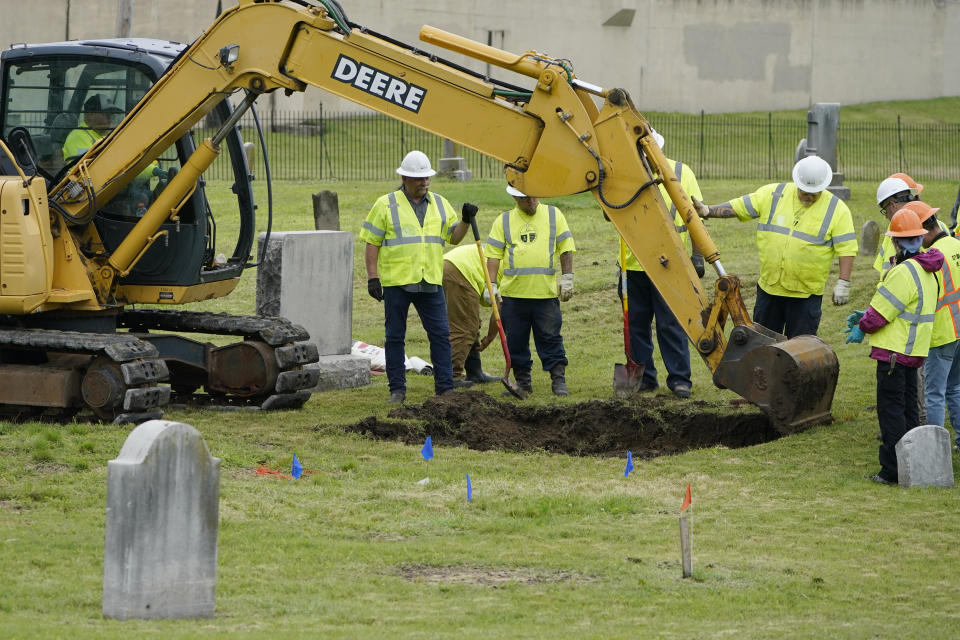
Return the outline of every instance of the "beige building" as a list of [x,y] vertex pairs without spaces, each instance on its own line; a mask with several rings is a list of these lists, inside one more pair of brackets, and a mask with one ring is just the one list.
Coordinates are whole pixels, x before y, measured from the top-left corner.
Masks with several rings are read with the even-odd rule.
[[[617,86],[628,89],[641,110],[720,113],[805,107],[815,102],[856,103],[899,98],[908,86],[914,99],[960,95],[960,39],[949,35],[960,33],[960,2],[956,0],[578,0],[529,0],[521,5],[508,0],[340,0],[350,21],[416,46],[421,25],[429,24],[518,54],[531,49],[570,60],[579,78],[607,88]],[[215,16],[219,0],[32,0],[30,12],[17,12],[17,19],[0,21],[0,44],[111,37],[129,28],[129,35],[189,42],[199,35]],[[272,97],[273,107],[288,110],[355,110],[353,104],[313,88],[302,95]],[[424,44],[421,48],[485,73],[486,66]],[[494,68],[493,76],[529,87],[532,81]],[[233,0],[221,0],[225,8],[237,3]],[[0,0],[1,5],[14,5],[16,0]]]

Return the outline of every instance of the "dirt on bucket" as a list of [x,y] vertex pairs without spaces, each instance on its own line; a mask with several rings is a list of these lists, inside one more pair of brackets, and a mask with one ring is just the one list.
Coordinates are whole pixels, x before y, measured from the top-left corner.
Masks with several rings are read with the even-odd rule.
[[405,405],[390,411],[388,421],[371,416],[345,429],[379,439],[400,440],[409,444],[420,444],[426,435],[431,435],[434,445],[465,446],[472,449],[517,451],[538,450],[574,455],[619,456],[630,450],[636,457],[651,457],[718,445],[734,448],[769,442],[780,437],[766,416],[754,406],[737,408],[700,401],[681,401],[665,396],[649,396],[636,400],[596,400],[583,403],[534,406],[499,401],[481,391],[465,391],[454,394],[431,397],[421,405]]

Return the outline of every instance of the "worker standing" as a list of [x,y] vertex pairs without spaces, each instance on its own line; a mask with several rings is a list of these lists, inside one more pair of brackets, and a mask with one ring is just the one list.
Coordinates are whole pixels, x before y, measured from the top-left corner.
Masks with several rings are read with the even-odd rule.
[[[515,199],[516,206],[495,220],[487,241],[487,266],[491,281],[495,281],[504,259],[500,290],[503,299],[501,317],[518,386],[527,393],[532,392],[532,361],[529,344],[531,330],[543,370],[550,372],[552,392],[559,397],[569,395],[565,378],[566,357],[561,333],[562,319],[559,302],[569,300],[573,294],[573,265],[574,241],[562,212],[554,206],[541,204],[536,197],[526,195],[511,185],[505,191]],[[561,270],[559,289],[556,274],[558,262]],[[494,285],[494,296],[498,293]]]
[[936,273],[944,264],[944,255],[934,247],[923,253],[922,244],[927,234],[915,210],[905,207],[893,215],[887,235],[892,237],[896,251],[895,264],[883,279],[865,312],[856,311],[848,317],[847,342],[861,342],[866,334],[870,334],[870,357],[877,361],[876,379],[878,420],[881,433],[879,452],[880,472],[867,476],[872,481],[884,484],[898,484],[898,469],[895,446],[903,435],[920,423],[917,401],[917,373],[928,353],[933,330],[938,288]]
[[815,335],[820,324],[822,297],[834,258],[839,257],[839,277],[833,291],[833,304],[842,306],[849,301],[851,272],[858,247],[850,210],[837,196],[825,190],[832,180],[832,169],[827,162],[816,156],[808,156],[797,162],[792,171],[793,182],[766,185],[754,192],[722,204],[708,207],[697,202],[698,213],[705,218],[738,218],[742,221],[758,220],[757,233],[760,267],[753,321],[790,338],[805,334]]
[[[877,203],[881,212],[889,223],[895,213],[908,203],[920,200],[920,196],[923,186],[915,182],[908,175],[900,173],[892,175],[882,181],[877,188]],[[880,245],[873,267],[883,276],[894,264],[896,253],[891,236],[885,235]]]
[[462,219],[458,221],[454,209],[443,196],[429,191],[430,177],[435,174],[426,155],[416,149],[407,154],[396,171],[401,177],[401,186],[395,191],[380,197],[373,206],[361,228],[360,237],[366,242],[365,261],[368,279],[368,292],[374,299],[384,302],[385,359],[391,403],[403,403],[406,395],[405,338],[409,306],[413,303],[429,339],[431,363],[433,367],[435,392],[439,395],[454,389],[447,312],[442,286],[443,248],[446,243],[459,244],[477,213],[477,206],[465,202],[461,211]]
[[[639,388],[641,392],[658,389],[657,372],[653,357],[654,350],[652,324],[656,320],[657,341],[667,374],[666,385],[676,397],[690,398],[692,385],[688,338],[681,325],[632,252],[627,248],[625,262],[628,311],[629,341],[632,360],[644,368]],[[685,194],[699,201],[703,199],[696,176],[684,162],[669,160]],[[663,185],[659,185],[664,202],[670,204],[669,215],[673,217],[676,230],[688,251],[691,245],[685,224]],[[700,277],[704,274],[703,257],[694,251],[694,265]],[[662,150],[664,142],[662,135],[652,129],[651,134]]]
[[916,212],[926,232],[923,244],[927,249],[933,248],[938,250],[944,255],[944,263],[936,275],[939,293],[929,352],[924,364],[925,424],[945,425],[946,411],[949,411],[950,420],[955,432],[955,449],[960,449],[960,240],[943,229],[943,225],[936,215],[939,210],[921,202],[911,202],[907,207]]
[[[498,377],[483,372],[478,337],[480,325],[480,305],[491,307],[486,288],[484,273],[485,266],[481,261],[479,252],[476,246],[464,244],[449,251],[443,256],[443,287],[448,313],[454,386],[499,381]],[[496,324],[491,324],[493,335],[497,333]]]

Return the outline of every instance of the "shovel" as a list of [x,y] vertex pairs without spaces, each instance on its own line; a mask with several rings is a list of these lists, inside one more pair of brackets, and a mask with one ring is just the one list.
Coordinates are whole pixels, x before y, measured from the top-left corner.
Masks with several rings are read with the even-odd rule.
[[621,236],[620,241],[621,295],[624,323],[623,331],[625,356],[627,360],[626,364],[615,364],[613,380],[614,395],[619,398],[629,398],[638,393],[642,382],[643,367],[633,361],[630,354],[629,326],[628,313],[626,257],[626,244]]
[[481,262],[481,271],[483,272],[486,288],[491,299],[491,304],[494,318],[496,322],[506,364],[505,372],[501,381],[511,395],[519,399],[524,399],[527,393],[510,379],[511,360],[500,315],[498,304],[493,292],[477,224],[475,219],[470,222]]

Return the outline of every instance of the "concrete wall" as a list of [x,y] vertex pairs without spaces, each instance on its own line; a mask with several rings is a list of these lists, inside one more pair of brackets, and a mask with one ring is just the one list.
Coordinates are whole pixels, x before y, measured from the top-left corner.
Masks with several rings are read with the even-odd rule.
[[[960,3],[950,0],[594,0],[527,0],[520,10],[513,0],[419,0],[415,3],[378,0],[341,0],[349,20],[415,45],[421,24],[445,29],[519,54],[532,49],[571,60],[578,77],[603,87],[626,87],[640,109],[714,113],[807,107],[814,102],[856,103],[908,97],[923,98],[960,95],[960,39],[946,35],[960,33]],[[132,35],[164,38],[185,42],[193,40],[214,18],[218,0],[65,0],[70,8],[69,37],[75,39],[114,35],[118,3],[133,2]],[[33,0],[31,12],[0,23],[0,43],[63,40],[68,30],[64,0]],[[319,90],[308,90],[307,94],[273,98],[275,108],[295,110],[355,110],[356,106]],[[423,48],[484,72],[486,66],[424,44]],[[530,80],[494,69],[494,76],[532,87]],[[271,107],[268,99],[261,101],[260,110]],[[223,0],[224,8],[236,4],[231,0]]]

